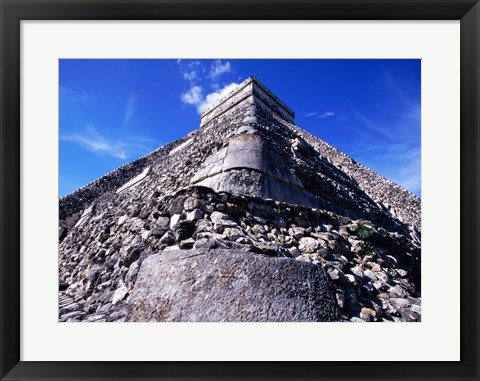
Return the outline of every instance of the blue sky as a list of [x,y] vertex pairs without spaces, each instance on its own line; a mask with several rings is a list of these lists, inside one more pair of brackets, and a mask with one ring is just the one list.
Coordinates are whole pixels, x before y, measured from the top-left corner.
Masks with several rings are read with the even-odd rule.
[[294,111],[296,124],[346,153],[354,159],[416,194],[421,196],[421,60],[333,60],[301,59],[295,60],[261,59],[175,60],[62,59],[59,63],[59,107],[60,168],[59,193],[62,196],[141,156],[198,128],[200,119],[199,113],[213,103],[224,93],[249,76],[255,76]]

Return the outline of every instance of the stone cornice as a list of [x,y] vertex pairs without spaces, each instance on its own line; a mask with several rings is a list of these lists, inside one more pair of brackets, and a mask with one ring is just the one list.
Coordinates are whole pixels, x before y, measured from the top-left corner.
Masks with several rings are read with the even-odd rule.
[[201,118],[200,127],[204,126],[213,120],[231,110],[248,99],[259,100],[273,112],[277,114],[290,123],[294,123],[294,112],[287,106],[264,85],[259,80],[254,77],[249,77],[223,98],[215,105],[201,114]]

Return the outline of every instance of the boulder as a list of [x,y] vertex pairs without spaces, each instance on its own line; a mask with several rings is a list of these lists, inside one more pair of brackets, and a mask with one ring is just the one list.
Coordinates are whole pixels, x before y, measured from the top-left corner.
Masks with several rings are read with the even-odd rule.
[[302,262],[286,258],[275,258],[238,250],[213,249],[215,250],[189,250],[169,251],[149,256],[142,264],[128,307],[127,321],[148,322],[152,321],[193,322],[242,322],[337,321],[341,319],[330,279],[322,269],[310,263]]

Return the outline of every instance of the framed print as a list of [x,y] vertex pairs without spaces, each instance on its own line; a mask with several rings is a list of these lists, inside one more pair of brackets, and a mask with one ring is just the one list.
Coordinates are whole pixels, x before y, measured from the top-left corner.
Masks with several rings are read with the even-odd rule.
[[436,378],[478,380],[478,251],[479,5],[477,1],[303,1],[245,1],[128,2],[102,1],[24,2],[1,0],[2,33],[1,122],[1,379],[204,379],[208,378],[357,379],[361,378],[410,379]]

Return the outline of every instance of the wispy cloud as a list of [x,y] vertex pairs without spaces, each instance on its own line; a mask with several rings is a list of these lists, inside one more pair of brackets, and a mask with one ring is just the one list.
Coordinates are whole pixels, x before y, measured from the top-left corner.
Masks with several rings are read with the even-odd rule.
[[59,94],[60,102],[74,103],[87,102],[93,98],[85,91],[83,87],[71,86],[68,87],[60,84],[59,89]]
[[310,112],[305,111],[300,113],[301,116],[307,118],[314,117],[323,118],[321,119],[336,117],[336,113],[333,111],[328,111],[321,113],[316,111]]
[[123,125],[125,128],[128,124],[135,111],[135,109],[136,97],[134,92],[132,92],[128,98],[125,110]]
[[420,196],[421,188],[421,148],[409,148],[408,146],[400,145],[390,147],[389,151],[378,156],[377,161],[384,162],[394,163],[390,167],[387,177],[393,181],[414,193]]
[[208,76],[213,79],[216,79],[223,74],[227,73],[231,73],[232,69],[229,61],[225,61],[223,62],[220,60],[215,60],[211,66],[210,69],[209,74]]
[[404,76],[399,76],[398,74],[394,77],[390,71],[385,67],[383,68],[384,78],[384,85],[390,92],[393,95],[402,103],[410,107],[414,107],[417,106],[417,101],[413,99],[409,96],[405,90],[406,85],[405,81],[408,81],[409,78],[404,78]]
[[379,126],[373,121],[368,117],[361,112],[357,110],[352,108],[351,111],[354,116],[366,127],[375,132],[391,140],[394,140],[394,136],[389,129],[389,126],[381,127]]
[[177,60],[177,63],[179,66],[180,73],[182,74],[183,78],[193,84],[200,78],[205,70],[204,65],[199,61],[195,60],[193,61]]
[[420,196],[421,192],[421,148],[410,144],[394,144],[387,147],[384,145],[377,145],[367,144],[352,153],[355,159],[370,168],[415,194]]
[[215,104],[222,98],[229,93],[238,86],[238,83],[231,83],[220,89],[214,92],[207,94],[204,98],[203,94],[203,90],[201,86],[194,86],[186,92],[181,95],[182,102],[196,106],[199,114],[203,112],[208,109]]
[[308,117],[312,117],[317,115],[319,113],[315,112],[317,111],[311,112],[304,111],[300,113],[300,116],[308,118]]
[[334,111],[328,111],[326,112],[325,112],[319,115],[319,118],[323,118],[322,119],[326,118],[335,117],[335,115],[336,115]]
[[87,125],[82,134],[60,135],[61,140],[75,143],[87,150],[95,153],[121,159],[127,159],[134,156],[150,152],[153,149],[143,143],[141,138],[138,142],[135,138],[121,139],[113,139],[102,135],[91,125]]

